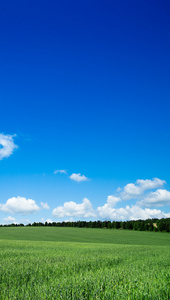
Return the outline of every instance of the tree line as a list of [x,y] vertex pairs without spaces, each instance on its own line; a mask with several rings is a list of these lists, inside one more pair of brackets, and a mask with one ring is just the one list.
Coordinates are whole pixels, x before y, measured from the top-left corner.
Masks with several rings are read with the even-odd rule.
[[166,218],[158,219],[155,218],[151,219],[143,220],[121,221],[99,221],[101,220],[95,221],[72,221],[64,222],[66,221],[60,222],[44,222],[46,223],[38,222],[30,223],[26,225],[22,224],[18,224],[0,225],[0,227],[11,227],[34,226],[32,227],[38,226],[59,227],[68,227],[89,228],[96,228],[117,229],[131,230],[146,231],[155,231],[166,232],[170,232],[170,218]]

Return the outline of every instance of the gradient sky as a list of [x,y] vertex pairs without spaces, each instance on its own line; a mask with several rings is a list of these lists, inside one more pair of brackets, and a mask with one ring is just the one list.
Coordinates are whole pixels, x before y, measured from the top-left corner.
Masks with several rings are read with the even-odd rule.
[[100,1],[79,0],[45,1],[41,0],[9,1],[2,0],[0,12],[0,180],[0,223],[45,221],[80,220],[114,220],[145,219],[149,217],[170,217],[170,154],[170,84],[170,41],[169,37],[170,27],[169,17],[170,7],[169,1],[138,1],[112,0]]

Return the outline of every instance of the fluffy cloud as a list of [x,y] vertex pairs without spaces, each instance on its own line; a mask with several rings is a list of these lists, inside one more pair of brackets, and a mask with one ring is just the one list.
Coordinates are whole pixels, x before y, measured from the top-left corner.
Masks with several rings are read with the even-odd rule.
[[155,206],[155,207],[167,205],[170,205],[170,191],[168,191],[164,189],[158,189],[154,192],[151,192],[142,200],[138,202],[138,204],[143,206],[150,207]]
[[15,137],[15,135],[8,135],[0,134],[0,159],[1,161],[4,157],[5,158],[9,157],[18,146],[14,144],[13,137]]
[[84,218],[95,217],[96,215],[92,207],[92,205],[90,201],[86,198],[84,198],[82,203],[80,204],[78,204],[72,201],[69,202],[65,202],[63,206],[60,206],[54,209],[53,212],[52,211],[53,216],[62,218],[65,217],[75,217]]
[[55,174],[59,173],[62,174],[67,174],[67,171],[65,170],[55,170],[54,173]]
[[6,203],[7,204],[0,204],[0,210],[9,213],[16,213],[24,215],[31,214],[36,212],[40,210],[39,206],[35,203],[35,201],[31,199],[27,199],[23,197],[19,197],[13,197],[8,199]]
[[151,189],[155,189],[162,186],[167,182],[158,178],[154,178],[153,180],[147,180],[149,179],[144,180],[142,179],[138,179],[136,182],[136,184],[130,183],[125,186],[124,187],[122,194],[121,192],[121,197],[123,200],[127,200],[137,198],[142,195],[145,191]]
[[88,179],[86,176],[82,175],[79,173],[78,174],[74,173],[69,177],[72,181],[73,180],[78,182],[87,181]]
[[41,202],[41,207],[44,209],[49,209],[50,208],[48,204],[46,203]]
[[97,211],[99,215],[102,219],[112,219],[112,216],[115,210],[114,208],[118,201],[119,202],[121,199],[118,197],[116,197],[112,195],[109,195],[107,199],[107,203],[104,204],[104,206],[100,207],[97,208]]
[[142,188],[143,191],[151,189],[154,189],[164,185],[167,182],[164,180],[162,180],[158,178],[153,178],[153,180],[147,180],[149,179],[143,180],[144,179],[139,179],[135,182]]

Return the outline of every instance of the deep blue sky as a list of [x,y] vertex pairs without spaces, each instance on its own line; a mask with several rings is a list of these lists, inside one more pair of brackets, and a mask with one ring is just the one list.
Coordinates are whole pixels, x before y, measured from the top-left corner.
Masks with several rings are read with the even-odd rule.
[[[169,1],[72,1],[9,1],[1,0],[0,14],[0,133],[7,135],[17,134],[13,139],[18,147],[10,157],[0,160],[0,203],[5,204],[9,198],[18,196],[33,199],[39,205],[40,201],[47,202],[51,209],[47,211],[42,211],[28,217],[31,221],[47,218],[53,219],[52,210],[68,201],[82,202],[85,197],[90,200],[94,208],[104,205],[108,195],[115,194],[117,187],[122,187],[139,179],[159,178],[168,182],[164,188],[168,189],[170,182],[170,162],[169,158],[170,146],[169,134],[170,130],[170,84],[170,41],[169,37],[170,27],[169,17],[170,9]],[[67,177],[73,173],[82,173],[91,180],[84,182],[74,182]],[[68,174],[52,173],[58,170],[66,169]],[[0,222],[8,215],[1,211]],[[169,212],[168,206],[161,208],[154,208]],[[15,216],[16,220],[21,220],[21,214]],[[125,207],[124,203],[119,207]]]

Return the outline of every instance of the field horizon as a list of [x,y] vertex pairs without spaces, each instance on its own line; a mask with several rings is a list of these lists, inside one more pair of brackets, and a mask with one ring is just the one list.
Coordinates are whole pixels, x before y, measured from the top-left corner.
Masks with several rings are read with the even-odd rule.
[[43,241],[66,242],[94,243],[118,244],[137,245],[151,245],[170,246],[170,234],[165,232],[158,232],[138,231],[115,229],[88,228],[49,227],[2,227],[0,230],[0,240],[15,240],[38,241]]

